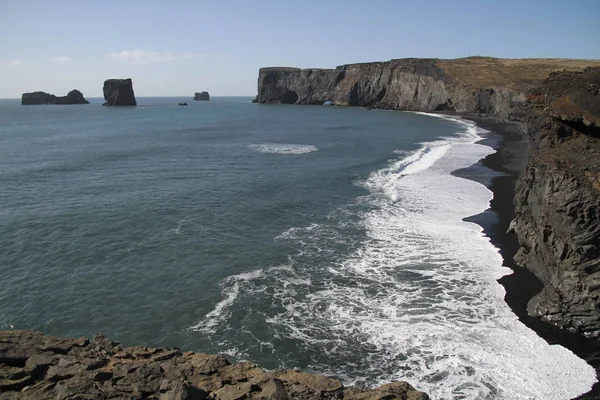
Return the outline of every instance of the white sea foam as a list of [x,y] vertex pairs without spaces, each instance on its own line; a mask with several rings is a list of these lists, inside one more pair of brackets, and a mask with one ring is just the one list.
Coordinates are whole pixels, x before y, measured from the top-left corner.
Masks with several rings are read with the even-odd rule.
[[[492,193],[480,183],[452,176],[451,171],[469,166],[494,150],[479,144],[478,128],[464,120],[458,122],[465,132],[458,137],[423,144],[422,148],[397,160],[360,182],[371,194],[332,214],[330,225],[316,224],[290,229],[276,238],[294,245],[299,251],[284,264],[230,277],[223,282],[223,300],[193,328],[218,339],[224,351],[241,358],[250,357],[249,342],[235,339],[242,335],[230,313],[234,304],[248,314],[257,313],[250,301],[271,307],[260,315],[272,336],[251,335],[255,354],[267,350],[277,355],[279,344],[284,341],[303,354],[313,354],[308,368],[341,377],[345,382],[374,385],[397,379],[407,380],[437,399],[569,399],[589,390],[596,380],[594,369],[565,348],[548,344],[518,321],[503,299],[505,292],[496,280],[511,271],[502,266],[502,258],[478,225],[462,220],[488,208]],[[352,243],[342,226],[351,213],[360,216],[356,225],[366,232],[368,239],[360,243]],[[350,249],[343,257],[332,256],[338,248]],[[280,367],[295,367],[281,354]],[[353,207],[368,206],[368,211],[357,213]]]
[[253,150],[263,153],[273,154],[290,155],[296,155],[310,153],[318,150],[317,146],[310,145],[288,144],[264,143],[262,144],[255,144],[248,146]]

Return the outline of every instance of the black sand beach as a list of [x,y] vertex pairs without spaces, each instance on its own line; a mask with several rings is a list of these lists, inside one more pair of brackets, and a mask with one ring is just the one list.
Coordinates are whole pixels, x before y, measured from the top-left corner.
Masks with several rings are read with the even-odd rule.
[[[527,302],[542,289],[543,285],[531,271],[515,265],[513,258],[519,246],[515,235],[507,232],[510,223],[515,217],[513,203],[515,183],[528,159],[528,139],[526,134],[520,132],[520,125],[499,122],[474,115],[460,115],[464,118],[473,121],[479,126],[491,132],[480,142],[496,149],[497,151],[470,167],[462,170],[455,171],[454,175],[477,181],[485,185],[495,194],[489,209],[479,214],[466,219],[479,224],[495,246],[499,248],[504,260],[503,265],[512,269],[514,273],[498,280],[506,290],[505,300],[521,321],[549,343],[564,346],[593,366],[600,377],[600,343],[566,331],[528,315],[526,310]],[[591,391],[576,398],[578,399],[600,399],[600,383],[596,383]]]

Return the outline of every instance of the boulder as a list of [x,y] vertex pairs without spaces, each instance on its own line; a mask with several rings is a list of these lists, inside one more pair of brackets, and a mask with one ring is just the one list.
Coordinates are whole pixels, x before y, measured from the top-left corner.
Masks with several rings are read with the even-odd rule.
[[210,99],[209,93],[205,91],[201,91],[203,92],[196,92],[193,100],[200,101],[209,101]]
[[61,105],[80,104],[89,104],[89,101],[86,100],[81,92],[77,90],[71,90],[66,96],[58,97],[52,94],[40,91],[28,93],[23,93],[22,98],[21,105],[30,105],[53,104]]
[[104,106],[133,106],[137,105],[132,85],[131,77],[126,79],[109,79],[104,82],[103,91],[105,101]]

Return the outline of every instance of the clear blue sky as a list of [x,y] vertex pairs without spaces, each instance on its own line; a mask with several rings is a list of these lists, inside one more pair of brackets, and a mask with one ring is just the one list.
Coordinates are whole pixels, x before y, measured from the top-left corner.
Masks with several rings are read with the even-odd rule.
[[498,0],[406,1],[400,0],[342,1],[326,0],[282,1],[239,0],[227,1],[174,1],[0,0],[0,98],[19,97],[23,92],[41,90],[60,95],[76,87],[88,97],[101,97],[103,80],[112,77],[132,77],[137,96],[166,95],[190,95],[196,91],[207,90],[213,95],[255,95],[258,68],[265,66],[331,67],[346,63],[376,61],[407,57],[455,58],[476,55],[512,58],[531,57],[600,58],[600,0]]

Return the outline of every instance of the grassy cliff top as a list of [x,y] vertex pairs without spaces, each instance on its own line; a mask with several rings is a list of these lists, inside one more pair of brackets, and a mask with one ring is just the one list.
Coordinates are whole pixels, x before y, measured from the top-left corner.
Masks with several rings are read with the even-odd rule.
[[437,65],[453,78],[467,85],[478,88],[507,87],[516,90],[527,90],[538,85],[546,79],[553,70],[581,71],[587,67],[600,66],[600,60],[587,60],[552,58],[544,58],[505,59],[478,56],[456,59],[436,60]]
[[[588,67],[595,67],[600,66],[600,60],[589,60],[554,58],[539,58],[505,59],[489,57],[476,56],[456,59],[437,59],[433,58],[423,59],[412,58],[394,59],[390,61],[346,64],[336,68],[361,68],[378,67],[390,63],[407,63],[432,64],[436,65],[452,78],[461,83],[474,88],[488,88],[503,87],[524,92],[540,84],[554,71],[581,71]],[[336,70],[332,69],[310,68],[304,69],[289,67],[265,67],[260,69],[260,73],[277,72],[326,71],[331,72]]]

